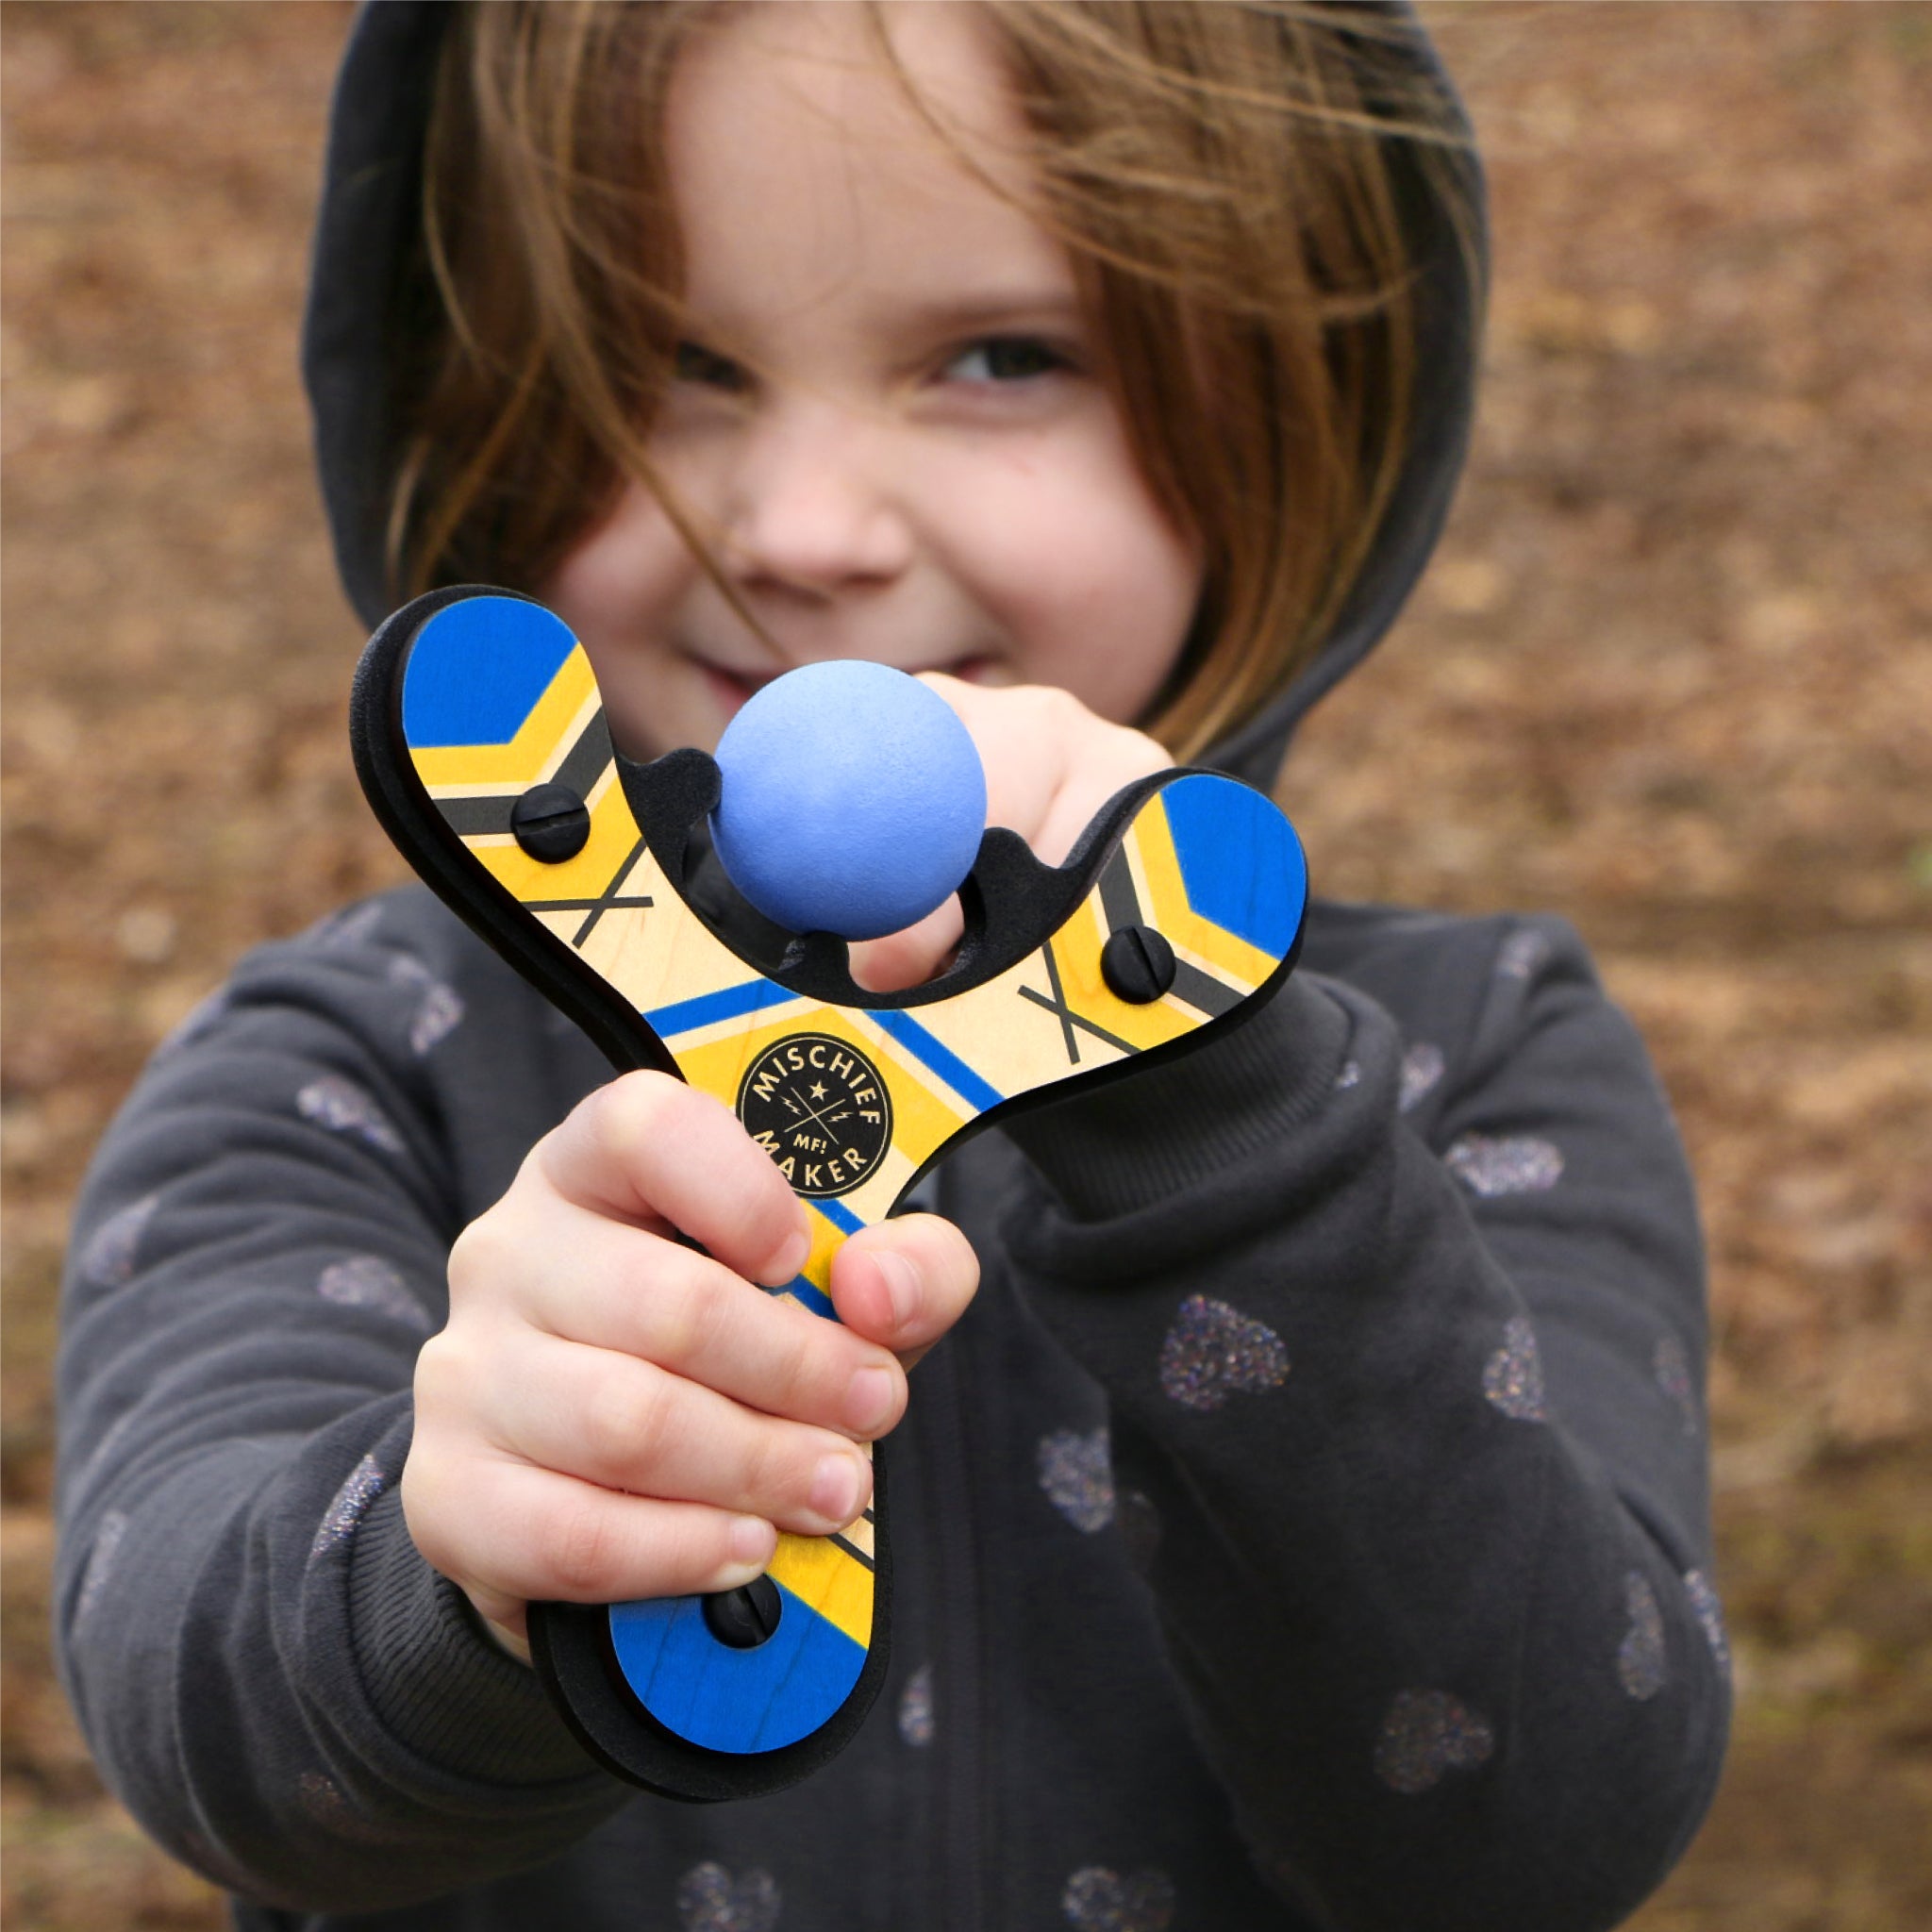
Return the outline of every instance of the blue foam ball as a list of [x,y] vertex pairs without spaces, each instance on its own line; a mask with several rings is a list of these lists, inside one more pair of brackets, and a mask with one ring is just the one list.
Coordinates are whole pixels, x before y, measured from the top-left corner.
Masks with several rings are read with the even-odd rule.
[[717,855],[739,891],[758,910],[791,932],[828,931],[852,941],[876,938],[912,925],[954,892],[972,868],[985,825],[987,788],[976,747],[957,715],[933,691],[906,673],[868,661],[838,660],[800,667],[759,689],[731,720],[714,754],[722,774],[721,801],[710,821]]

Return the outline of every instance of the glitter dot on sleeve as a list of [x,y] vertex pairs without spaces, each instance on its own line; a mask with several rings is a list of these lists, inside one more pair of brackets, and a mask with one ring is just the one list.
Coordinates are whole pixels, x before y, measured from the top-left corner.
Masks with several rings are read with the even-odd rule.
[[1499,950],[1496,971],[1499,975],[1523,980],[1528,979],[1550,958],[1551,946],[1543,934],[1533,929],[1521,929],[1511,934]]
[[1418,1041],[1407,1049],[1401,1065],[1398,1110],[1407,1113],[1435,1088],[1443,1074],[1445,1064],[1441,1050],[1431,1042]]
[[1638,1701],[1648,1701],[1661,1690],[1666,1678],[1666,1649],[1663,1621],[1657,1600],[1648,1581],[1638,1572],[1630,1572],[1624,1581],[1625,1605],[1630,1623],[1619,1648],[1617,1662],[1619,1678],[1627,1695]]
[[1445,1690],[1409,1690],[1397,1694],[1386,1717],[1375,1748],[1374,1770],[1381,1781],[1403,1795],[1415,1795],[1435,1787],[1448,1772],[1476,1770],[1492,1756],[1493,1731],[1486,1720]]
[[1660,1389],[1675,1407],[1679,1414],[1682,1433],[1688,1438],[1694,1438],[1698,1432],[1697,1406],[1688,1358],[1682,1345],[1675,1337],[1667,1335],[1659,1339],[1653,1353],[1654,1375]]
[[397,953],[389,968],[389,979],[416,991],[419,998],[409,1024],[409,1044],[419,1058],[426,1054],[461,1023],[465,1012],[464,1003],[454,988],[436,978],[428,966],[411,953]]
[[393,1125],[366,1091],[341,1075],[325,1075],[305,1086],[297,1095],[297,1111],[329,1130],[356,1137],[385,1152],[398,1154],[404,1151],[404,1142]]
[[931,1745],[935,1733],[932,1665],[927,1663],[921,1666],[908,1681],[900,1698],[897,1710],[897,1729],[902,1740],[908,1747],[921,1748]]
[[1108,1429],[1104,1426],[1092,1432],[1056,1431],[1041,1439],[1037,1451],[1037,1470],[1041,1488],[1060,1514],[1080,1530],[1091,1534],[1103,1529],[1114,1518],[1115,1499]]
[[1561,1152],[1547,1140],[1531,1136],[1494,1137],[1466,1133],[1452,1144],[1443,1158],[1445,1166],[1475,1194],[1487,1198],[1547,1191],[1555,1186],[1564,1170]]
[[311,1559],[346,1545],[370,1506],[386,1487],[386,1477],[372,1456],[363,1456],[329,1503],[309,1549]]
[[1539,1344],[1532,1325],[1525,1318],[1514,1317],[1505,1324],[1503,1346],[1487,1359],[1482,1376],[1485,1398],[1502,1413],[1515,1420],[1540,1422],[1547,1419],[1544,1382]]
[[426,989],[410,1026],[409,1040],[412,1051],[421,1057],[460,1024],[465,1009],[461,997],[447,984],[437,982]]
[[1359,1061],[1352,1058],[1345,1060],[1338,1074],[1335,1083],[1338,1091],[1352,1089],[1360,1083],[1362,1076]]
[[297,1781],[298,1797],[305,1812],[321,1823],[330,1824],[342,1807],[342,1801],[339,1788],[325,1774],[311,1770],[303,1772]]
[[431,1317],[394,1268],[376,1255],[355,1255],[324,1269],[316,1282],[316,1290],[324,1298],[341,1306],[373,1310],[425,1335],[434,1326]]
[[158,1205],[159,1194],[152,1193],[118,1210],[97,1227],[83,1249],[79,1271],[88,1281],[103,1287],[125,1286],[134,1275],[141,1239]]
[[316,1770],[303,1772],[297,1781],[297,1800],[306,1815],[324,1829],[340,1838],[361,1842],[381,1842],[389,1840],[391,1834],[356,1810],[331,1777]]
[[125,1511],[109,1510],[104,1514],[94,1536],[75,1604],[75,1622],[76,1628],[92,1612],[113,1571],[118,1552],[128,1529],[130,1519]]
[[1160,1383],[1167,1396],[1184,1407],[1204,1412],[1218,1409],[1235,1392],[1258,1393],[1284,1384],[1291,1367],[1282,1339],[1264,1324],[1245,1316],[1226,1303],[1198,1293],[1185,1300],[1164,1340],[1159,1363]]
[[1714,1588],[1701,1571],[1693,1569],[1684,1574],[1683,1584],[1693,1613],[1702,1628],[1722,1674],[1728,1679],[1731,1670],[1731,1656],[1720,1601]]
[[675,1901],[683,1932],[774,1932],[778,1924],[781,1903],[779,1889],[767,1871],[754,1867],[740,1874],[709,1859],[688,1871],[679,1881]]
[[1123,1874],[1103,1866],[1089,1866],[1073,1873],[1061,1894],[1061,1909],[1067,1924],[1080,1932],[1165,1932],[1173,1922],[1176,1900],[1174,1883],[1165,1872],[1151,1866]]

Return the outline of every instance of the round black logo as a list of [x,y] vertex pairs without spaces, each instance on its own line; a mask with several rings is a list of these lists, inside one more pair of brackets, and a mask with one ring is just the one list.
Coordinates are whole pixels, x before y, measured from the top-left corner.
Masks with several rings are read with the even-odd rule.
[[849,1041],[825,1035],[804,1033],[787,1037],[769,1047],[748,1069],[737,1095],[736,1113],[753,1138],[765,1147],[795,1192],[817,1199],[841,1195],[858,1187],[877,1168],[891,1141],[891,1108],[886,1084],[872,1062]]

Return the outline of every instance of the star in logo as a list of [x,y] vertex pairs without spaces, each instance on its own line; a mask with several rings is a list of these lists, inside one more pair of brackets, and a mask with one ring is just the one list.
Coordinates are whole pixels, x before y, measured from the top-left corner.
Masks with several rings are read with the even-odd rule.
[[738,1095],[737,1112],[753,1138],[765,1147],[794,1191],[816,1199],[850,1193],[872,1174],[891,1145],[891,1096],[877,1068],[853,1041],[828,1034],[800,1033],[774,1041],[747,1069]]

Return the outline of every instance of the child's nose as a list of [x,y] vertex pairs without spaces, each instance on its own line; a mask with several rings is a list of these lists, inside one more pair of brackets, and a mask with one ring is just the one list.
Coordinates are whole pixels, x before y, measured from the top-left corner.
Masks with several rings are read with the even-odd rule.
[[891,581],[908,566],[913,549],[910,527],[887,482],[877,432],[855,412],[816,403],[783,411],[758,425],[744,444],[733,481],[727,524],[727,556],[741,581],[824,593]]

